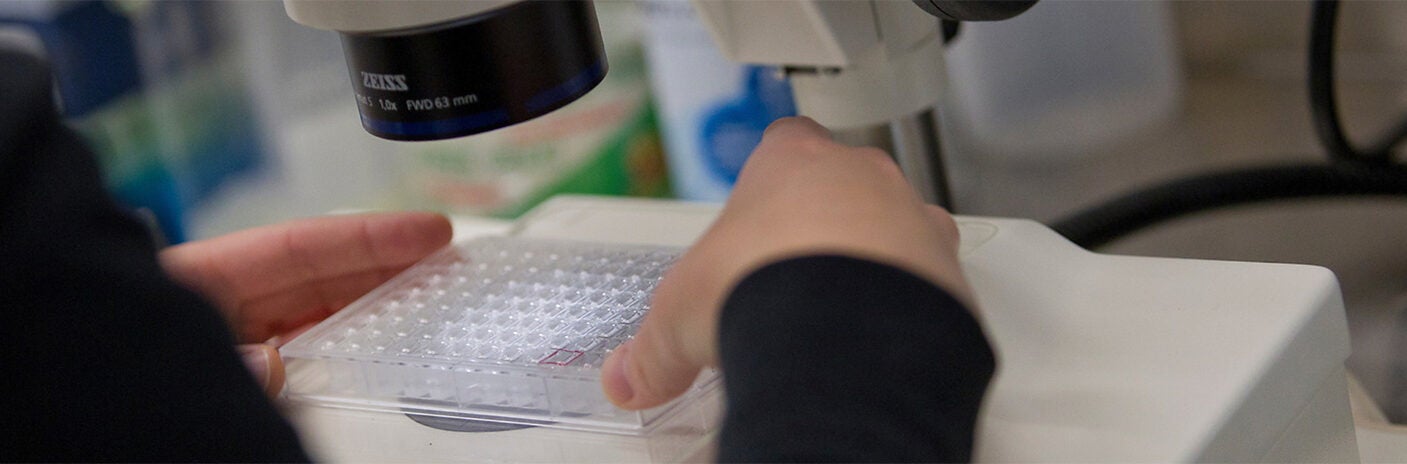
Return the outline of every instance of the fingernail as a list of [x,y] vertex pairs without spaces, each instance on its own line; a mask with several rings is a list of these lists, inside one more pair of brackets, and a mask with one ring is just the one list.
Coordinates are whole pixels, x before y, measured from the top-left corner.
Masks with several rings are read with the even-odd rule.
[[238,346],[239,352],[247,368],[254,376],[259,383],[260,387],[267,390],[269,386],[270,374],[270,352],[274,348],[264,344],[248,344]]
[[634,391],[626,374],[629,361],[632,342],[627,341],[617,348],[604,367],[605,385],[606,394],[611,401],[619,405],[629,402],[634,396]]

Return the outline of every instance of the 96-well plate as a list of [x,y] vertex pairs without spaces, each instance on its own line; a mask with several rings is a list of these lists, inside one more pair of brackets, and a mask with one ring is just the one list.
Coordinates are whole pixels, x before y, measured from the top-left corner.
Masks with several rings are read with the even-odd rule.
[[[632,337],[649,306],[650,296],[665,271],[681,252],[677,248],[617,245],[505,237],[472,240],[448,248],[418,264],[281,348],[281,353],[289,367],[288,397],[332,406],[416,412],[422,414],[636,433],[672,410],[678,403],[644,412],[621,411],[610,404],[599,389],[600,365],[613,349]],[[682,401],[716,387],[716,375],[707,372]]]

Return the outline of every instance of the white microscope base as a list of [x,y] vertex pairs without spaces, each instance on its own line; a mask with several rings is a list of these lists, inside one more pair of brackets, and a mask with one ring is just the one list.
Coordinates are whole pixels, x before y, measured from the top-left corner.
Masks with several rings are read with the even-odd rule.
[[[1357,462],[1359,458],[1343,363],[1348,353],[1348,335],[1336,278],[1327,270],[1311,266],[1109,256],[1083,251],[1036,222],[1020,220],[960,217],[963,268],[975,290],[988,335],[1000,355],[999,371],[986,400],[979,425],[976,459],[991,462],[1032,461],[1126,462],[1175,461]],[[317,458],[334,461],[648,461],[707,460],[710,437],[666,435],[635,437],[539,428],[484,433],[435,431],[396,414],[358,412],[292,405],[291,414]],[[640,244],[689,245],[717,215],[717,205],[588,197],[557,197],[528,214],[505,233],[536,237]],[[482,223],[457,231],[457,238],[505,232],[503,224]]]

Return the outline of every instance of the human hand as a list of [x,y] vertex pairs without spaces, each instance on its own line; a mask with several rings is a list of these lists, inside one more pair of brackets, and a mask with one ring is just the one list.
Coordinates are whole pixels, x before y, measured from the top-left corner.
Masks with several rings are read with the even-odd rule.
[[[286,337],[327,317],[448,243],[452,235],[449,221],[441,215],[429,213],[383,213],[320,217],[261,227],[166,248],[159,255],[162,267],[176,281],[206,297],[221,311],[241,343],[261,344],[275,337]],[[246,345],[239,348],[253,372],[268,390],[277,391],[282,382],[281,362],[271,346]]]
[[902,268],[936,284],[971,306],[970,291],[957,262],[958,234],[954,221],[944,209],[922,203],[888,155],[879,149],[849,147],[833,141],[827,130],[808,118],[786,118],[772,124],[745,165],[731,196],[716,222],[669,270],[656,290],[650,310],[634,339],[620,346],[603,366],[603,387],[609,400],[626,409],[643,409],[661,404],[686,391],[702,367],[717,365],[717,323],[722,304],[737,282],[757,268],[790,257],[820,254],[840,254],[872,260]]

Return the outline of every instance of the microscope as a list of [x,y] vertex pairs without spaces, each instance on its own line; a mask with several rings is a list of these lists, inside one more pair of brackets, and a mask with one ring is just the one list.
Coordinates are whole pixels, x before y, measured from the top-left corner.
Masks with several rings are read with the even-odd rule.
[[[982,409],[974,453],[977,461],[1190,461],[1357,462],[1360,454],[1345,361],[1350,341],[1337,279],[1329,270],[1308,266],[1101,255],[1079,248],[1045,226],[1029,220],[958,216],[962,262],[1001,364]],[[288,15],[304,25],[340,32],[363,128],[381,138],[410,141],[466,136],[525,121],[562,107],[597,85],[608,68],[590,2],[285,0]],[[944,72],[940,21],[1000,20],[1019,14],[1034,1],[696,1],[694,5],[726,57],[742,62],[777,65],[792,83],[799,112],[832,129],[840,141],[886,148],[924,199],[941,205],[948,201],[932,107],[942,98]],[[608,433],[491,417],[457,421],[302,401],[292,403],[291,414],[317,457],[333,460],[681,461],[707,459],[720,405],[716,394],[691,397],[688,412],[638,432]],[[505,236],[644,246],[688,247],[708,227],[720,207],[664,201],[563,196],[548,201],[514,223],[481,224],[457,230],[458,237]]]

